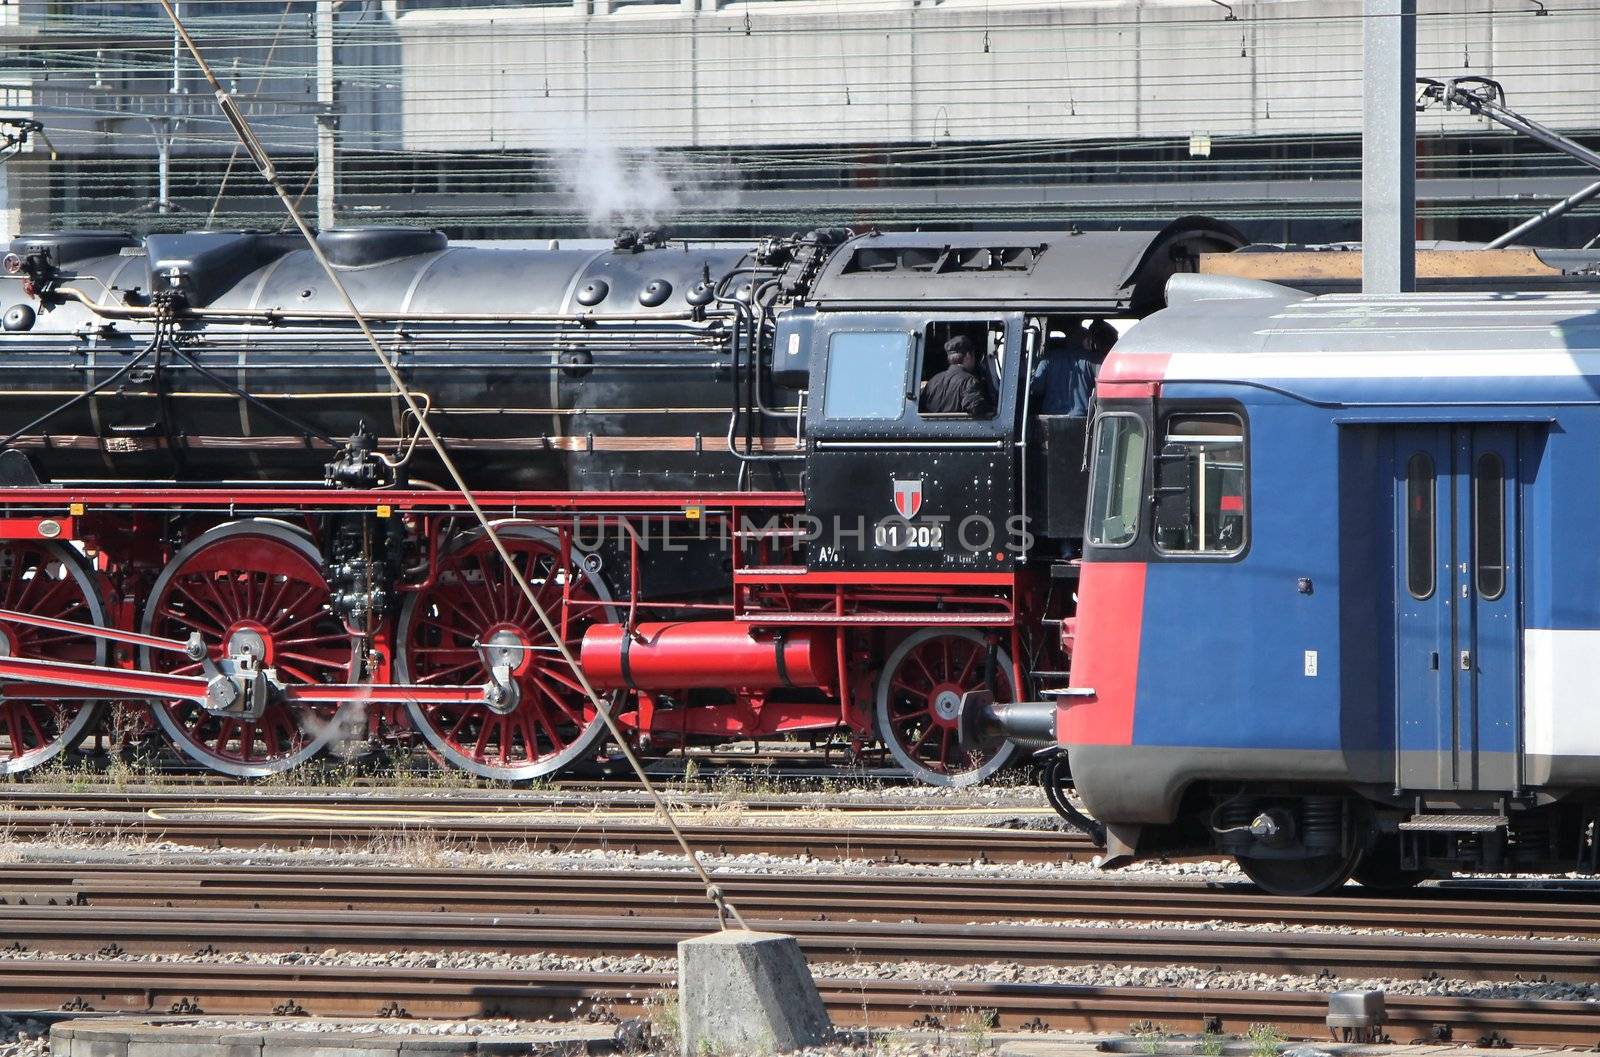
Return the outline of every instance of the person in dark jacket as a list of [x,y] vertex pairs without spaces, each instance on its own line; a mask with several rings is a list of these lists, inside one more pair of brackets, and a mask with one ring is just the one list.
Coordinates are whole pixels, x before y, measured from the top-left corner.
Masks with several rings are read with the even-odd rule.
[[948,367],[924,385],[919,401],[919,411],[926,413],[964,414],[976,418],[992,417],[994,408],[986,383],[977,373],[976,347],[970,338],[958,334],[944,345]]
[[1031,394],[1037,413],[1047,415],[1086,416],[1089,411],[1095,378],[1088,363],[1087,335],[1080,319],[1064,320],[1062,336],[1047,339],[1034,375]]

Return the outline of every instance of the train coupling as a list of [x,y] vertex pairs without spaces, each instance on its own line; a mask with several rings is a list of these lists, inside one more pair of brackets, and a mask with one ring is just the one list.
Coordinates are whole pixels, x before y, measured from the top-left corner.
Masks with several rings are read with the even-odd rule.
[[965,751],[990,752],[1009,741],[1026,750],[1036,750],[1057,744],[1056,727],[1057,704],[1053,701],[998,702],[991,690],[981,689],[967,692],[962,699],[958,722],[959,743]]

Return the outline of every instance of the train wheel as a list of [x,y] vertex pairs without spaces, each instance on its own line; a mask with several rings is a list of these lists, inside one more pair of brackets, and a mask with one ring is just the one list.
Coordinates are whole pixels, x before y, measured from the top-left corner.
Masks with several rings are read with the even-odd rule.
[[[958,724],[961,701],[967,692],[982,687],[989,642],[981,633],[966,629],[923,629],[905,638],[890,656],[878,681],[876,704],[878,732],[892,756],[910,773],[927,784],[942,786],[965,786],[982,782],[1007,762],[1016,748],[1009,741],[989,755],[968,752],[959,745]],[[1012,663],[1006,650],[996,651],[996,669],[1007,686]],[[1004,700],[1014,699],[1014,693],[1002,696]]]
[[[412,720],[436,752],[456,766],[480,776],[504,780],[526,780],[553,774],[593,751],[605,727],[487,536],[475,531],[452,543],[432,587],[408,596],[400,614],[395,663],[398,681],[412,683],[478,683],[489,679],[489,665],[509,665],[516,692],[509,707],[495,710],[486,705],[408,705]],[[496,527],[519,570],[575,655],[588,625],[616,619],[609,592],[600,577],[579,562],[563,563],[559,537],[545,529],[525,523]]]
[[1343,886],[1358,866],[1362,853],[1358,846],[1351,853],[1284,859],[1241,856],[1237,860],[1242,870],[1259,888],[1271,894],[1288,897],[1315,896],[1327,894]]
[[1401,853],[1399,837],[1380,837],[1372,848],[1368,849],[1352,873],[1353,878],[1363,886],[1379,891],[1396,892],[1413,887],[1432,876],[1428,870],[1405,870],[1401,868]]
[[[307,535],[282,522],[258,519],[224,524],[202,534],[180,549],[156,580],[141,623],[145,633],[181,640],[198,631],[216,659],[247,645],[286,683],[343,683],[351,680],[359,644],[330,612],[330,590],[322,574],[320,554]],[[176,746],[188,756],[217,771],[236,776],[260,776],[290,769],[312,757],[336,736],[342,725],[338,705],[292,706],[271,702],[259,720],[250,722],[214,715],[192,701],[155,702],[151,710]],[[198,674],[200,665],[177,653],[143,650],[141,659],[147,669],[178,674]]]
[[[53,542],[12,542],[0,547],[0,608],[104,627],[106,613],[87,562],[73,548]],[[0,700],[0,775],[17,774],[42,765],[82,739],[99,714],[100,701],[14,697],[8,690]],[[106,641],[20,624],[0,622],[0,655],[104,665],[107,656]]]

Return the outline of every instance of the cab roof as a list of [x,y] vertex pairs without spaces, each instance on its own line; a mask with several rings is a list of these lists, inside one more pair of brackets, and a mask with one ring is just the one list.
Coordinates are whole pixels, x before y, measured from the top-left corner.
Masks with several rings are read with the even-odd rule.
[[1142,316],[1160,307],[1163,286],[1174,273],[1197,269],[1200,254],[1232,251],[1245,243],[1244,235],[1229,225],[1206,217],[1183,217],[1159,229],[1116,231],[873,232],[852,238],[833,250],[819,273],[809,298],[819,309],[897,310],[913,303],[928,308],[1080,313],[1107,316]]

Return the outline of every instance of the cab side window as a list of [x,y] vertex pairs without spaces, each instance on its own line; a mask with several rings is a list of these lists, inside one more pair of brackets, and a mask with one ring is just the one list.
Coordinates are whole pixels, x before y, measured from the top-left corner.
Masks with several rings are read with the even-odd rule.
[[[925,418],[994,418],[1004,367],[1006,329],[999,319],[930,322],[924,330],[918,388],[919,413]],[[967,348],[971,353],[970,367],[952,360],[952,351]],[[958,371],[972,378],[971,383]],[[982,399],[972,400],[974,393]]]
[[1248,491],[1246,473],[1244,422],[1238,415],[1228,413],[1175,414],[1165,419],[1165,435],[1156,460],[1155,507],[1155,542],[1158,550],[1170,554],[1225,556],[1240,553],[1246,544]]
[[898,420],[904,413],[911,365],[911,335],[904,332],[877,332],[849,331],[836,333],[830,336],[824,409],[825,417],[832,419]]

